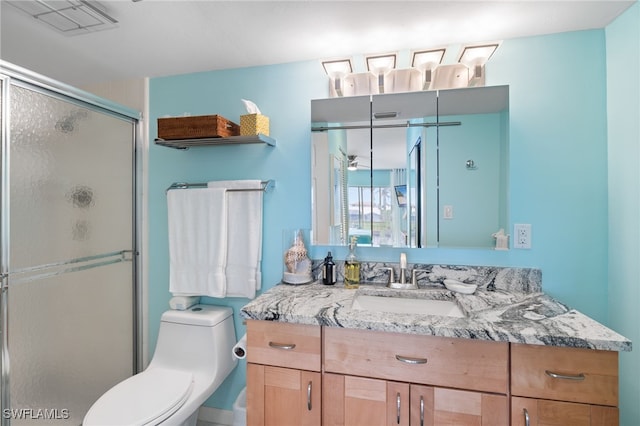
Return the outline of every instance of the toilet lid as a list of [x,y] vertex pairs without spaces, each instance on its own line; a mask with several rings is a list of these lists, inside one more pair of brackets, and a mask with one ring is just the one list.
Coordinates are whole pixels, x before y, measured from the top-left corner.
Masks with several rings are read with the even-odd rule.
[[85,417],[82,425],[102,425],[106,426],[129,425],[142,425],[155,424],[167,418],[181,407],[189,396],[193,386],[193,374],[186,372],[157,368],[142,372],[120,383],[112,388],[96,401]]

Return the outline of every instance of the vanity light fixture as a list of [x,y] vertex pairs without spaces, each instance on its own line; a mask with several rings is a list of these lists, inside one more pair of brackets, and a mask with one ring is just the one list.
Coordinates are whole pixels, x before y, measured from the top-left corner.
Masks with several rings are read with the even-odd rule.
[[495,51],[499,47],[499,43],[491,43],[487,44],[467,46],[463,47],[462,51],[458,60],[458,62],[467,66],[468,66],[471,72],[470,82],[469,86],[476,85],[477,82],[484,82],[484,67],[486,63],[491,57]]
[[388,54],[382,55],[370,56],[366,57],[367,69],[372,72],[386,72],[396,67],[396,54]]
[[432,80],[432,73],[435,68],[441,64],[446,50],[444,47],[440,49],[421,51],[417,51],[413,52],[412,67],[416,68],[422,71],[424,74],[423,90],[428,90]]
[[329,77],[332,83],[331,87],[339,97],[343,96],[342,83],[342,79],[347,75],[353,72],[352,64],[350,59],[343,59],[339,60],[322,61],[322,65],[326,73]]
[[379,93],[384,93],[384,75],[391,70],[396,68],[396,54],[384,54],[386,55],[367,56],[366,59],[367,67],[368,71],[373,72],[377,77],[378,83]]
[[53,0],[13,1],[6,0],[6,3],[18,9],[34,18],[38,21],[48,25],[60,32],[66,35],[73,35],[84,34],[117,27],[118,21],[106,13],[106,9],[96,1],[80,0],[52,1]]

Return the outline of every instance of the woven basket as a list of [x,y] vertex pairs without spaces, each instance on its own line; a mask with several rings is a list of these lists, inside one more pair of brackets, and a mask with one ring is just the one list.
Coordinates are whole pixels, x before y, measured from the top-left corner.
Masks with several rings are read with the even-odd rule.
[[170,118],[158,118],[158,138],[168,140],[227,137],[240,135],[240,126],[219,115],[207,115],[203,116],[180,117]]

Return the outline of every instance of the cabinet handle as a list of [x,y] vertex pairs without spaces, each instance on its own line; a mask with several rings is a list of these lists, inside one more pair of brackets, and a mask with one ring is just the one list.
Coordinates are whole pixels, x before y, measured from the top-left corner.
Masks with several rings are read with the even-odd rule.
[[311,380],[308,384],[307,391],[307,405],[308,411],[311,411],[312,409],[312,384]]
[[400,424],[400,419],[401,401],[401,397],[399,391],[397,394],[397,424]]
[[528,412],[526,408],[524,408],[523,411],[524,416],[525,426],[530,426],[530,420]]
[[273,342],[269,341],[271,342],[268,343],[270,347],[278,349],[287,350],[291,350],[295,348],[297,346],[294,344],[288,344]]
[[420,397],[420,426],[424,426],[424,399],[422,395]]
[[576,375],[568,375],[556,373],[548,370],[545,370],[545,374],[550,377],[557,379],[573,380],[578,381],[582,381],[585,379],[585,375],[582,373],[580,373]]
[[419,358],[407,357],[399,355],[395,355],[396,359],[402,362],[410,364],[425,364],[429,361],[425,358]]

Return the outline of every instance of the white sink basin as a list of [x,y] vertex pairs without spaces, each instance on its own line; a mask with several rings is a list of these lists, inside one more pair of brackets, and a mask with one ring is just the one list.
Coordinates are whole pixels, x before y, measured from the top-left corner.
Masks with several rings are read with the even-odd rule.
[[466,316],[454,301],[397,297],[377,296],[360,294],[355,297],[352,305],[352,309],[379,312],[386,312],[412,314],[435,315],[462,318]]

